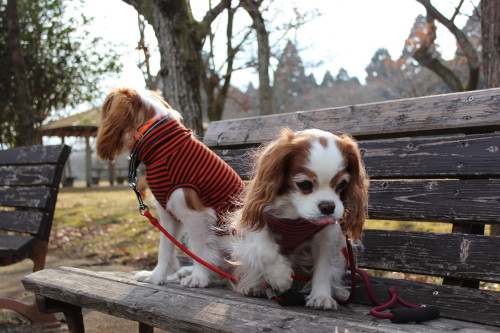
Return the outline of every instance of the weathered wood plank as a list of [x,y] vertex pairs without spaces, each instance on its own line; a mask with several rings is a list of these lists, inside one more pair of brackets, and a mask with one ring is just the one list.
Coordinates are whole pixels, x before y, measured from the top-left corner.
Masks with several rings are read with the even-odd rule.
[[251,175],[251,171],[253,160],[251,156],[255,148],[242,148],[244,149],[224,150],[213,150],[213,151],[235,170],[242,179],[246,180],[250,179]]
[[70,153],[71,149],[69,146],[63,145],[56,145],[52,146],[32,146],[18,147],[6,150],[0,151],[0,165],[36,164],[64,164]]
[[22,282],[27,290],[55,299],[79,305],[115,316],[143,322],[173,332],[297,332],[327,332],[334,331],[367,332],[434,332],[453,331],[464,327],[481,329],[485,332],[495,332],[493,327],[441,320],[424,324],[395,325],[386,320],[377,320],[366,315],[366,310],[359,311],[357,307],[341,307],[339,311],[319,311],[306,309],[302,307],[282,307],[268,300],[247,298],[225,289],[216,288],[198,289],[183,288],[177,285],[156,286],[137,282],[130,278],[116,277],[110,274],[93,272],[75,269],[62,268],[57,270],[44,270],[25,277]]
[[[444,137],[408,138],[364,141],[360,141],[359,145],[368,174],[372,179],[387,178],[397,179],[404,178],[468,178],[500,176],[500,134],[486,134],[484,135],[456,135]],[[246,149],[222,150],[214,150],[222,158],[244,179],[249,179],[252,165],[252,154],[253,148]]]
[[55,205],[55,200],[50,200],[57,195],[57,190],[53,188],[38,187],[34,188],[30,187],[17,187],[15,188],[0,188],[0,206],[12,207],[45,209],[49,206]]
[[254,145],[269,141],[275,138],[277,130],[282,127],[288,127],[294,130],[300,130],[308,128],[317,128],[334,133],[347,132],[359,138],[366,137],[387,137],[410,136],[429,134],[460,133],[478,133],[500,129],[500,88],[424,97],[400,100],[311,111],[302,111],[291,113],[252,118],[220,121],[211,123],[205,135],[204,143],[210,147]]
[[360,267],[391,271],[422,274],[436,276],[475,279],[483,281],[500,282],[500,264],[497,251],[500,247],[500,237],[464,234],[443,234],[427,232],[417,232],[374,230],[365,230],[363,238],[364,251],[359,252],[358,261]]
[[35,240],[35,238],[30,236],[9,235],[5,234],[0,234],[0,257],[6,257],[14,255],[18,255],[24,252],[29,249]]
[[500,223],[500,211],[498,207],[500,200],[500,179],[479,180],[426,180],[404,181],[371,181],[369,192],[369,204],[368,213],[370,218],[412,221],[426,221],[464,223]]
[[408,138],[385,140],[362,141],[359,143],[369,178],[391,178],[395,179],[402,178],[467,178],[500,176],[500,134],[489,134],[487,135],[457,135],[444,137]]
[[34,234],[40,232],[40,226],[50,222],[50,214],[42,212],[26,211],[22,211],[18,210],[14,211],[0,211],[0,230],[13,231]]
[[55,165],[38,165],[36,166],[0,166],[0,185],[7,186],[37,186],[44,185],[55,186],[59,183],[54,181],[58,178],[54,176],[59,166]]

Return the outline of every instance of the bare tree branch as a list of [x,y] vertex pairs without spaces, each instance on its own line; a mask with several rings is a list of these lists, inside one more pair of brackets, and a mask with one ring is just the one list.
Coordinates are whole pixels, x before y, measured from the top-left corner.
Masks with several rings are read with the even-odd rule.
[[231,0],[221,0],[219,4],[216,6],[210,9],[205,15],[201,23],[202,23],[203,27],[202,34],[204,35],[208,34],[210,27],[212,23],[225,9],[229,8],[231,4]]
[[240,0],[240,3],[252,19],[254,28],[257,34],[258,54],[259,91],[260,109],[262,115],[271,114],[273,110],[272,105],[272,91],[270,85],[269,70],[270,58],[269,35],[266,28],[264,20],[259,9],[262,1],[246,0]]
[[463,51],[468,61],[469,69],[469,79],[465,90],[472,90],[476,89],[479,81],[479,75],[480,67],[479,58],[475,49],[467,37],[465,33],[456,26],[453,21],[448,19],[442,14],[432,5],[430,0],[416,0],[425,7],[428,15],[436,19],[448,29],[455,37]]
[[460,12],[460,10],[463,4],[464,0],[460,0],[460,2],[456,8],[455,7],[455,11],[451,19],[450,20],[451,22],[455,22],[454,21],[456,17]]

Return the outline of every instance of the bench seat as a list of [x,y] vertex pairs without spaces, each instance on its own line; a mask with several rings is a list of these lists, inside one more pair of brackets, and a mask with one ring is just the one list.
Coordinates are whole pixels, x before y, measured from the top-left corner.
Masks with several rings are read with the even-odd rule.
[[[35,272],[22,280],[26,290],[57,300],[114,316],[136,321],[172,332],[239,332],[243,333],[254,332],[394,332],[402,333],[413,332],[498,332],[498,328],[489,326],[442,318],[419,324],[393,324],[388,320],[375,318],[369,315],[369,307],[357,304],[339,307],[339,311],[326,311],[307,309],[303,307],[282,307],[271,300],[245,297],[224,287],[188,289],[175,284],[159,286],[134,281],[132,272],[98,272],[68,267]],[[448,297],[453,294],[453,287],[448,287],[450,291]]]

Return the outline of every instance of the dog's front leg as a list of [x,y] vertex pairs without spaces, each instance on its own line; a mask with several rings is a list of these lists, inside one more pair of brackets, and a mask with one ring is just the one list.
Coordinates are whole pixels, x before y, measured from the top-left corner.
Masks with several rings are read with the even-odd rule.
[[243,263],[253,269],[259,270],[263,276],[264,280],[268,282],[272,288],[279,292],[283,292],[289,289],[292,285],[293,281],[292,276],[293,272],[290,260],[281,254],[278,244],[276,244],[274,237],[266,226],[262,230],[254,232],[249,232],[245,234],[242,245],[238,250]]
[[[221,239],[214,233],[212,228],[215,226],[217,219],[214,210],[210,208],[199,206],[196,210],[189,208],[187,200],[198,200],[197,194],[192,189],[180,189],[174,190],[167,204],[167,208],[182,222],[188,234],[190,250],[206,262],[215,267],[220,268],[222,263],[221,250]],[[193,273],[181,279],[180,284],[189,287],[207,287],[213,280],[215,273],[197,261],[193,260]]]
[[[179,267],[178,261],[174,253],[175,245],[161,232],[158,253],[158,261],[156,267],[151,271],[140,271],[135,274],[134,278],[139,281],[152,283],[153,284],[160,285],[166,282],[169,274],[176,271]],[[161,226],[167,230],[172,235],[176,238],[180,235],[182,227],[176,220],[165,211],[155,199],[154,202],[159,218]]]
[[314,263],[314,270],[310,295],[306,298],[306,306],[313,308],[326,310],[337,309],[337,302],[333,299],[333,295],[345,300],[349,294],[346,288],[342,286],[342,277],[345,271],[346,262],[341,250],[345,247],[345,240],[342,234],[341,227],[336,224],[326,226],[322,231],[315,235],[312,241],[312,247]]

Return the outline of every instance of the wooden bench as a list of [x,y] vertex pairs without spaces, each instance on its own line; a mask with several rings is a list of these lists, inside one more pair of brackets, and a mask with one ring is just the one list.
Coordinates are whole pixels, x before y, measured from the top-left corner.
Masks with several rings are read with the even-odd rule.
[[[61,145],[57,146],[35,146],[14,148],[0,151],[0,266],[10,265],[28,258],[34,262],[33,271],[35,272],[43,269],[47,252],[50,233],[63,169],[71,150],[69,146]],[[0,298],[0,308],[13,310],[21,314],[34,323],[39,322],[56,322],[55,317],[44,315],[37,310],[35,304],[28,305],[12,299]]]
[[[372,275],[380,276],[380,271],[399,272],[388,277],[372,277],[373,289],[378,300],[387,300],[389,286],[397,286],[403,299],[411,303],[438,306],[441,312],[441,318],[423,323],[398,325],[386,320],[373,318],[368,314],[369,304],[364,285],[360,285],[355,302],[336,311],[320,311],[296,307],[281,307],[272,301],[241,296],[225,288],[187,289],[174,284],[156,286],[134,281],[131,274],[108,272],[97,273],[68,267],[34,273],[23,280],[26,289],[57,303],[55,307],[74,306],[74,319],[70,328],[72,332],[83,332],[80,307],[87,308],[139,322],[140,332],[150,332],[155,326],[171,332],[442,332],[450,331],[496,332],[500,330],[500,291],[485,290],[483,283],[500,283],[500,237],[484,235],[485,225],[500,224],[500,134],[495,132],[500,129],[500,89],[486,90],[409,99],[328,109],[215,122],[211,123],[203,141],[232,165],[243,178],[248,178],[249,165],[245,156],[249,149],[275,138],[278,129],[285,126],[293,129],[318,128],[335,133],[348,131],[358,139],[371,180],[369,211],[370,219],[408,221],[425,227],[427,222],[442,222],[449,226],[450,233],[423,232],[400,230],[366,230],[363,239],[365,250],[358,255],[359,267],[375,270]],[[402,274],[415,274],[435,277],[444,283],[428,283],[401,279]]]

